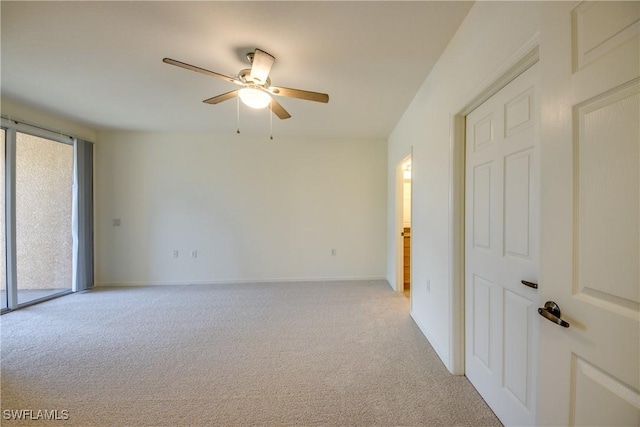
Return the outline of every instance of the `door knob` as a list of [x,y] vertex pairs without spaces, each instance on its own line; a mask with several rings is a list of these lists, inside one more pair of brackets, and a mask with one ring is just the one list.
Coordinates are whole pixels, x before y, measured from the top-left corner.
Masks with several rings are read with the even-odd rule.
[[538,313],[547,319],[563,327],[567,328],[570,326],[569,323],[561,319],[561,312],[559,306],[555,302],[551,301],[546,301],[544,308],[538,308]]

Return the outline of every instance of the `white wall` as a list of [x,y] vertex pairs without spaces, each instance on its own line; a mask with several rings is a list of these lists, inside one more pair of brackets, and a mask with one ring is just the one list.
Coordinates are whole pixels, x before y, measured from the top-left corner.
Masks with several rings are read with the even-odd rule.
[[[235,135],[216,136],[203,133],[105,132],[100,134],[96,150],[96,281],[98,285],[119,284],[205,283],[251,281],[385,278],[386,172],[386,140],[282,140],[250,139]],[[113,227],[113,218],[121,218],[121,227]],[[189,257],[192,250],[199,251],[196,259]],[[173,250],[179,250],[179,258],[173,258]]]
[[[516,51],[540,29],[539,10],[544,4],[533,2],[477,2],[472,9],[394,130],[388,141],[388,168],[387,278],[393,289],[396,281],[396,202],[395,167],[413,147],[412,164],[413,205],[412,228],[412,265],[413,271],[412,294],[412,315],[443,361],[450,369],[450,331],[449,220],[451,118],[468,98]],[[430,280],[430,291],[426,290]]]

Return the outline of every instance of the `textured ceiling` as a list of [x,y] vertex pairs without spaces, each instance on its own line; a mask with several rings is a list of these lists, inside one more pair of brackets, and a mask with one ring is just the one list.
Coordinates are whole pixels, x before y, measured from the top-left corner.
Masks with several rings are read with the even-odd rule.
[[[165,64],[161,60],[168,57],[229,75],[249,66],[244,55],[258,47],[277,57],[270,76],[274,85],[329,93],[329,104],[278,97],[279,102],[293,115],[291,119],[281,121],[274,117],[274,131],[277,135],[296,137],[387,138],[470,8],[470,2],[310,2],[151,2],[21,2],[1,1],[1,97],[59,114],[98,129],[204,131],[232,134],[236,129],[236,100],[214,105],[203,104],[202,100],[236,88],[234,84]],[[258,134],[269,130],[269,112],[241,108],[241,127],[243,133]]]

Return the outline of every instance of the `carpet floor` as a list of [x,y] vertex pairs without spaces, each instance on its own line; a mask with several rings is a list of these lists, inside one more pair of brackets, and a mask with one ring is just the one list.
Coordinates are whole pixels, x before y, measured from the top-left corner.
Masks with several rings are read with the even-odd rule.
[[[492,426],[501,424],[465,377],[450,375],[409,315],[409,300],[401,293],[393,292],[385,281],[348,281],[342,282],[317,282],[97,288],[86,292],[73,294],[3,315],[0,319],[1,335],[1,425],[128,426],[317,426]],[[47,416],[67,419],[46,421]],[[32,419],[15,420],[18,415]]]

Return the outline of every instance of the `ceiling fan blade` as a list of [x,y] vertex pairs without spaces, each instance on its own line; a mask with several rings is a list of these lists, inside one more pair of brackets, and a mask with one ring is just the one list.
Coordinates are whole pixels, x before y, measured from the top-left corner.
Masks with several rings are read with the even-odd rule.
[[220,78],[233,83],[237,83],[237,79],[232,77],[221,74],[192,65],[183,62],[168,58],[164,58],[162,62],[172,65],[180,67],[185,69],[194,71],[203,74],[215,77]]
[[300,99],[313,101],[317,102],[328,103],[329,99],[329,95],[327,94],[321,93],[290,88],[280,87],[271,86],[268,90],[272,93],[276,95],[296,98]]
[[273,64],[275,62],[275,58],[268,53],[259,49],[256,49],[253,56],[252,65],[249,78],[255,82],[260,84],[264,84],[266,82]]
[[281,119],[287,119],[291,117],[291,115],[285,110],[283,106],[274,99],[272,97],[271,104],[271,109],[274,114]]
[[222,102],[236,97],[238,93],[239,90],[234,90],[205,100],[202,102],[209,104],[217,104]]

